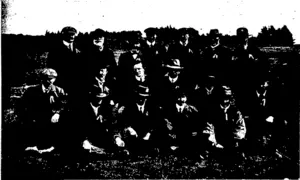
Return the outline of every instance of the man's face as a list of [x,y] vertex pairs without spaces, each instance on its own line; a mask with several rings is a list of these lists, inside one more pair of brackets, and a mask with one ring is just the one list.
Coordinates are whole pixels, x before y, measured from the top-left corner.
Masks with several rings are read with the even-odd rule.
[[173,71],[172,69],[169,73],[169,76],[172,78],[176,78],[178,75],[179,77],[180,71],[178,70],[173,69]]
[[232,91],[230,89],[226,89],[225,92],[223,99],[222,105],[225,106],[229,105],[230,104],[230,100],[232,95]]
[[134,71],[136,76],[140,77],[144,76],[144,73],[145,71],[141,64],[138,64],[134,66]]
[[141,46],[139,42],[135,42],[133,45],[133,46],[131,50],[132,53],[134,53],[138,54],[140,52],[140,48]]
[[73,43],[75,39],[76,35],[77,34],[72,32],[68,32],[64,34],[64,40],[68,42],[69,43]]
[[147,96],[145,96],[137,95],[136,99],[138,104],[142,105],[145,101],[147,98]]
[[188,98],[184,95],[183,95],[177,98],[177,104],[182,105],[185,103],[186,103],[187,99]]
[[43,81],[43,85],[47,88],[52,85],[53,85],[54,81],[55,83],[56,78],[52,77],[45,77]]
[[157,36],[156,34],[151,34],[147,36],[147,40],[150,42],[154,42],[156,40]]
[[103,37],[98,37],[93,39],[93,44],[98,47],[103,47],[105,40],[105,38]]
[[184,34],[182,35],[180,40],[184,43],[187,44],[189,40],[189,36],[190,38],[189,34]]
[[99,79],[103,81],[103,79],[104,81],[108,72],[107,68],[102,68],[101,70],[100,68],[99,75]]
[[211,39],[211,45],[214,46],[218,44],[219,44],[220,38],[217,36],[213,37]]

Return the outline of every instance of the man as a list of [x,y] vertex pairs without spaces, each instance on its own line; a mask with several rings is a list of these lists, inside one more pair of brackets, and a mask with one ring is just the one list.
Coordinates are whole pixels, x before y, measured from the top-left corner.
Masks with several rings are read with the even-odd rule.
[[23,97],[23,104],[24,110],[22,116],[25,128],[24,136],[26,137],[25,142],[26,147],[25,151],[32,150],[41,153],[51,152],[60,145],[59,139],[61,134],[60,135],[61,118],[66,102],[66,96],[63,89],[53,84],[56,80],[57,76],[57,72],[54,70],[49,68],[45,68],[42,72],[41,80],[41,84],[28,88]]
[[182,67],[184,67],[183,75],[185,76],[185,79],[189,79],[189,77],[194,75],[195,69],[194,70],[195,66],[196,60],[197,59],[196,54],[191,45],[190,39],[190,35],[187,29],[185,28],[183,28],[179,30],[179,37],[178,42],[171,46],[170,45],[169,52],[172,56],[173,55],[177,56],[181,61]]
[[170,102],[172,104],[175,99],[176,93],[177,90],[181,88],[184,89],[188,88],[187,87],[186,82],[185,82],[181,73],[184,68],[181,66],[181,62],[179,58],[173,57],[165,67],[166,68],[168,69],[168,73],[167,73],[160,82],[158,79],[157,83],[161,83],[160,87],[160,104],[163,106],[168,106]]
[[254,100],[256,94],[255,89],[258,83],[265,79],[266,79],[267,68],[268,66],[266,61],[263,57],[258,47],[254,46],[251,42],[249,38],[248,30],[243,27],[237,29],[237,36],[238,44],[236,48],[233,53],[233,64],[235,69],[235,73],[239,75],[234,77],[234,82],[233,87],[236,93],[237,99],[237,103],[240,104],[241,111],[247,116],[251,116],[254,112],[251,112],[250,102]]
[[203,131],[203,126],[201,125],[201,121],[199,121],[198,114],[198,110],[194,106],[187,104],[187,97],[184,92],[178,89],[176,95],[176,99],[170,106],[163,108],[164,114],[164,118],[168,140],[166,144],[171,150],[175,150],[179,148],[181,152],[189,154],[190,153],[194,153],[194,151],[198,151],[200,148],[199,146],[201,142],[198,141],[200,136],[201,136],[200,132]]
[[[60,35],[61,35],[61,41],[56,44],[49,52],[48,62],[47,66],[50,68],[55,69],[60,76],[60,78],[58,82],[57,83],[58,85],[65,89],[66,93],[73,95],[75,89],[73,88],[74,82],[74,78],[71,76],[75,73],[73,72],[78,72],[78,70],[81,66],[80,57],[81,52],[77,49],[75,43],[75,39],[77,35],[77,31],[75,28],[71,27],[68,26],[63,28]],[[77,83],[82,79],[79,77],[80,78],[76,78]]]
[[235,105],[233,95],[231,89],[227,86],[223,86],[222,89],[223,89],[221,98],[219,100],[219,106],[215,108],[213,113],[208,118],[208,127],[205,133],[209,133],[210,135],[209,139],[214,147],[223,149],[224,148],[230,151],[240,146],[242,141],[245,137],[246,133],[246,125],[243,117],[241,113]]
[[156,117],[157,113],[156,112],[155,107],[151,101],[149,88],[142,85],[139,85],[133,89],[135,89],[135,95],[133,99],[125,105],[122,115],[121,119],[119,121],[119,126],[123,127],[124,131],[120,133],[120,136],[115,137],[124,140],[126,146],[130,152],[134,154],[140,152],[144,153],[153,150],[153,138],[155,133],[156,125]]
[[143,42],[142,48],[142,52],[144,56],[145,60],[144,62],[146,70],[149,75],[153,80],[158,78],[161,77],[162,73],[162,60],[160,56],[160,46],[158,42],[157,41],[157,33],[155,29],[153,28],[148,28],[144,31],[146,34],[146,40],[144,44]]
[[88,66],[87,67],[87,73],[91,75],[90,76],[94,77],[95,73],[98,73],[98,69],[104,67],[108,67],[110,74],[108,78],[113,79],[115,79],[116,73],[117,64],[116,63],[113,52],[107,47],[106,38],[105,32],[101,29],[96,29],[95,31],[91,32],[92,45],[90,49],[88,50],[87,59]]
[[219,29],[211,29],[209,34],[207,35],[210,39],[210,45],[206,48],[204,50],[202,54],[203,58],[202,64],[201,64],[203,69],[202,69],[204,77],[208,75],[208,74],[213,75],[218,79],[225,82],[232,78],[229,76],[229,72],[231,72],[231,54],[230,50],[221,44],[220,39],[221,36],[218,30]]
[[100,154],[104,154],[108,151],[112,150],[114,145],[113,136],[115,132],[114,127],[113,109],[115,105],[110,93],[110,89],[106,86],[104,81],[101,77],[93,86],[89,94],[89,102],[83,105],[82,107],[84,110],[84,119],[81,120],[81,130],[83,137],[83,148],[90,152],[94,152]]

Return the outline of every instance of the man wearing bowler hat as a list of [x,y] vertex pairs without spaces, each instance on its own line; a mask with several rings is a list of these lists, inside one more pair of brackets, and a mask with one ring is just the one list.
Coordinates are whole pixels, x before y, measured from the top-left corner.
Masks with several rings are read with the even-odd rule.
[[26,137],[25,142],[23,142],[26,146],[26,151],[31,150],[41,153],[51,152],[52,151],[59,146],[59,142],[60,134],[59,128],[61,125],[61,118],[66,102],[66,96],[63,89],[53,84],[57,78],[57,74],[55,70],[49,68],[45,68],[41,73],[41,82],[39,85],[28,88],[25,93],[22,100],[23,104],[24,110],[21,117],[23,121],[25,129],[24,130],[24,137]]

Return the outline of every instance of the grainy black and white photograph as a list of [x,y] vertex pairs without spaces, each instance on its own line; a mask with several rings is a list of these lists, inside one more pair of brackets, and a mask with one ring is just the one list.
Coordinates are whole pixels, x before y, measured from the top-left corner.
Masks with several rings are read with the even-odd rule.
[[300,3],[295,0],[163,0],[1,0],[1,102],[2,106],[1,125],[1,179],[8,179],[176,179],[300,179],[299,141],[300,79]]

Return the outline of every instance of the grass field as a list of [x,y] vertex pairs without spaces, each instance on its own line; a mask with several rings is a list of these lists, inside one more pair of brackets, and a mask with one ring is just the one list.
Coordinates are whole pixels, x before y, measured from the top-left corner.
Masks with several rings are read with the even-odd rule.
[[[37,176],[45,178],[98,178],[121,179],[137,178],[140,179],[171,179],[175,178],[212,179],[216,178],[221,179],[227,178],[268,179],[299,178],[299,159],[293,159],[290,154],[300,153],[299,148],[296,150],[289,144],[294,143],[299,143],[299,136],[293,140],[288,138],[285,139],[285,144],[276,151],[269,150],[270,137],[267,135],[257,140],[253,151],[249,151],[244,158],[234,155],[230,156],[223,152],[212,152],[209,157],[202,160],[199,158],[193,157],[181,156],[175,153],[167,155],[158,154],[154,156],[122,157],[111,154],[104,156],[93,154],[82,153],[70,160],[65,160],[58,152],[52,155],[26,154],[15,154],[11,145],[16,139],[16,131],[15,127],[19,120],[15,110],[16,104],[22,95],[23,87],[12,87],[10,93],[10,100],[3,110],[2,131],[2,173],[3,179],[11,179],[14,177],[30,177]],[[281,48],[271,47],[262,49],[263,52],[267,53],[271,64],[279,66],[283,64],[279,62],[280,58],[277,54],[285,54],[291,52],[290,48]],[[115,52],[117,58],[121,51]]]

